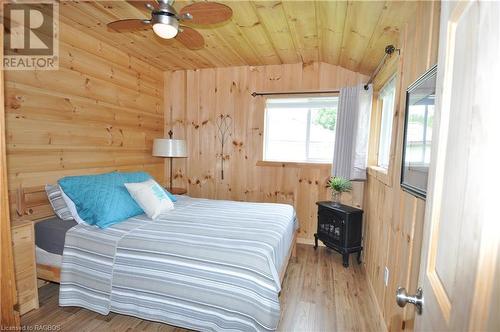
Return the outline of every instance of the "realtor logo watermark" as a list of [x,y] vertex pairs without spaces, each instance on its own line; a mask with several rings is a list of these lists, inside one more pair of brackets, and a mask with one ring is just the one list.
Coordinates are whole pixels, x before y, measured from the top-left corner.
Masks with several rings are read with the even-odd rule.
[[2,65],[4,70],[57,70],[59,59],[59,5],[56,1],[40,0],[32,0],[28,1],[5,2],[2,4],[4,29],[4,57]]

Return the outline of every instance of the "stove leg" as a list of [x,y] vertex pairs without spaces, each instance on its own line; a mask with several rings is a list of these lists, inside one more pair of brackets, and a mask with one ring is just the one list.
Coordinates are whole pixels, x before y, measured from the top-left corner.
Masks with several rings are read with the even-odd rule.
[[347,253],[342,255],[343,257],[343,265],[346,269],[349,265],[349,254]]

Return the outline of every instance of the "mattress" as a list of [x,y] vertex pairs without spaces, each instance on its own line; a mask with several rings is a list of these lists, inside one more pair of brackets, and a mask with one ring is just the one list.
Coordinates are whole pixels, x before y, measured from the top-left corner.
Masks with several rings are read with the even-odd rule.
[[293,242],[294,233],[298,227],[293,207],[285,204],[253,203],[199,199],[182,197],[175,204],[175,209],[163,214],[154,222],[143,214],[105,229],[79,224],[67,232],[61,269],[61,280],[59,305],[83,307],[104,314],[114,312],[202,331],[268,331],[276,329],[280,318],[280,307],[279,294],[281,287],[279,273],[286,265],[287,255]]
[[37,247],[49,253],[57,255],[62,255],[65,241],[66,232],[77,224],[74,220],[64,221],[56,216],[52,218],[42,221],[35,223],[35,243]]
[[46,265],[59,268],[61,267],[62,259],[62,255],[60,255],[48,252],[44,250],[37,246],[35,246],[36,262],[37,264]]

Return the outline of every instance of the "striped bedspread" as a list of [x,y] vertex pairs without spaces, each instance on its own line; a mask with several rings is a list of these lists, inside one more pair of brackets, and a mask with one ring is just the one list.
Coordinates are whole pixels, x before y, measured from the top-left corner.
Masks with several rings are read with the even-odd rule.
[[298,227],[293,207],[285,204],[233,202],[190,198],[182,196],[175,204],[175,209],[161,216],[159,220],[153,221],[142,215],[104,229],[79,224],[67,232],[62,262],[59,305],[64,306],[79,306],[104,314],[115,312],[196,330],[211,331],[261,331],[276,330],[280,317],[280,305],[278,295],[281,289],[279,273],[285,267],[294,232]]

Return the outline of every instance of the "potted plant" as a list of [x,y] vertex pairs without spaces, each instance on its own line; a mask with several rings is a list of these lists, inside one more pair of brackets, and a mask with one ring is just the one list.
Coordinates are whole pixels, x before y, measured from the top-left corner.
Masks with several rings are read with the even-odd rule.
[[347,192],[351,191],[352,187],[352,182],[342,177],[331,177],[328,182],[327,186],[332,192],[332,200],[335,206],[340,204],[341,195],[343,192]]

